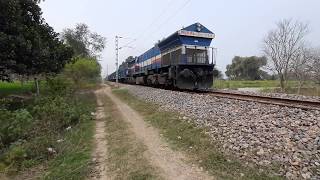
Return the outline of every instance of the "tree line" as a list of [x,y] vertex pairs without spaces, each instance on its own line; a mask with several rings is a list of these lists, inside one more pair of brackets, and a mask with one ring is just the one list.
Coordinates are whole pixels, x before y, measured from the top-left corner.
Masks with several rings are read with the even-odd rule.
[[263,41],[263,57],[258,57],[254,56],[250,57],[243,57],[235,56],[233,59],[231,64],[227,65],[225,74],[227,75],[228,79],[237,80],[254,80],[275,79],[279,79],[281,90],[285,90],[288,79],[293,79],[297,81],[299,85],[298,90],[300,91],[301,87],[308,81],[313,81],[320,84],[320,50],[310,46],[310,43],[305,40],[306,37],[309,32],[308,24],[290,19],[286,19],[276,23],[276,28],[269,31]]
[[[95,95],[89,91],[85,93],[75,93],[82,89],[95,87],[101,78],[101,67],[98,62],[101,53],[105,46],[105,38],[90,30],[86,24],[78,24],[73,28],[66,28],[62,33],[58,33],[44,20],[39,4],[43,0],[0,0],[0,81],[34,80],[38,96],[11,96],[5,97],[1,93],[0,98],[0,179],[19,179],[19,177],[11,177],[17,174],[26,174],[30,168],[40,165],[46,166],[45,170],[38,174],[45,179],[78,179],[87,171],[90,152],[93,113],[95,106]],[[65,160],[62,167],[60,160],[70,158],[77,159],[77,163]],[[1,82],[0,89],[5,89]],[[16,92],[8,92],[14,94]]]
[[50,73],[58,73],[63,68],[66,63],[68,63],[73,55],[72,49],[62,42],[59,38],[59,33],[54,32],[53,28],[49,26],[41,16],[42,12],[36,1],[30,0],[6,0],[4,1],[0,1],[0,54],[0,80],[8,81],[12,80],[12,75],[15,74],[23,76],[33,76]]
[[[105,47],[105,38],[95,32],[91,32],[86,24],[77,24],[74,29],[70,28],[65,29],[61,34],[57,33],[45,20],[42,16],[42,12],[39,6],[40,0],[6,0],[0,2],[0,79],[2,81],[10,81],[20,79],[27,79],[34,78],[37,86],[39,78],[48,77],[60,73],[66,69],[72,79],[75,75],[70,75],[71,71],[75,73],[75,66],[79,69],[77,73],[78,78],[74,78],[75,82],[81,80],[81,74],[84,76],[92,76],[91,72],[84,70],[84,68],[96,68],[94,71],[96,76],[100,76],[101,67],[98,61],[100,54]],[[84,59],[92,62],[90,63],[83,61]],[[83,65],[75,65],[79,63]]]

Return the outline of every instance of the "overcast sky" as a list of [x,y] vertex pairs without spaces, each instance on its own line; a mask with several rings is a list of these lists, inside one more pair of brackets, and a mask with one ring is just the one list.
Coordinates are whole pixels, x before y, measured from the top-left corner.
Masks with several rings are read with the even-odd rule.
[[134,39],[137,39],[130,44],[133,48],[125,48],[120,51],[120,62],[124,61],[126,57],[131,55],[135,56],[139,55],[153,46],[156,41],[165,37],[180,29],[196,22],[199,22],[215,33],[217,38],[213,40],[211,45],[218,48],[217,67],[224,71],[227,64],[231,63],[232,58],[236,55],[243,56],[261,55],[262,40],[269,30],[275,27],[275,23],[281,19],[290,18],[308,23],[310,28],[308,39],[313,45],[319,47],[320,43],[320,0],[205,0],[94,0],[47,0],[41,3],[44,18],[57,32],[61,32],[65,28],[72,28],[78,23],[85,23],[89,25],[90,29],[107,38],[107,42],[106,47],[103,53],[101,62],[105,75],[107,67],[110,74],[115,68],[115,35],[119,35],[126,38],[120,40],[120,46],[126,44]]

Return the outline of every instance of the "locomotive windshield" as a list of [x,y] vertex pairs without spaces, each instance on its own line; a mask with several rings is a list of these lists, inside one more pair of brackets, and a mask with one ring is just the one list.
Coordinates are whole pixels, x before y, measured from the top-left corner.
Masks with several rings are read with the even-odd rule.
[[205,49],[187,49],[189,48],[186,49],[187,63],[198,64],[209,64],[209,60],[208,51]]

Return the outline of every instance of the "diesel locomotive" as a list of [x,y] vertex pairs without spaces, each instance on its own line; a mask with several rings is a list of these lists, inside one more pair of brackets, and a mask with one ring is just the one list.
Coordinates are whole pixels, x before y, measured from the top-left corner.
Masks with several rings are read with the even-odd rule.
[[[195,23],[185,28],[180,29],[165,39],[159,42],[153,47],[141,55],[137,57],[129,59],[120,65],[118,71],[118,81],[124,83],[138,84],[159,87],[163,87],[193,90],[208,89],[212,87],[213,83],[213,77],[215,62],[215,48],[210,46],[215,34],[199,23]],[[106,78],[110,81],[116,81],[116,71]]]

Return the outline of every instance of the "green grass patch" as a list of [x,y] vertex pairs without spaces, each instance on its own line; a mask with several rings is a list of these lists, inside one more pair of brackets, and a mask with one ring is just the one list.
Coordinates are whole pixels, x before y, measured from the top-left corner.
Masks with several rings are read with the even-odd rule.
[[[214,82],[214,88],[221,89],[228,89],[247,88],[267,88],[280,87],[280,82],[277,80],[258,80],[254,81],[240,80],[217,80],[215,81]],[[296,87],[298,86],[298,82],[296,81],[288,81],[287,84],[288,87]],[[306,85],[311,85],[314,83],[310,82],[307,82]]]
[[106,116],[106,128],[108,148],[108,167],[111,175],[116,179],[128,179],[135,180],[156,179],[160,179],[156,171],[148,162],[143,155],[146,148],[144,144],[136,139],[134,133],[130,129],[130,125],[122,119],[116,107],[108,97],[105,96],[103,97]]
[[22,83],[16,81],[14,82],[4,82],[0,81],[0,97],[1,97],[12,94],[21,94],[31,92],[34,87],[34,85],[32,81],[23,83],[25,84],[20,84]]
[[[159,111],[159,106],[139,100],[129,94],[127,90],[123,89],[116,90],[113,90],[113,93],[126,102],[133,108],[143,115],[146,121],[155,127],[158,128],[174,149],[181,150],[187,153],[193,163],[197,164],[202,167],[215,177],[218,179],[271,179],[283,179],[272,175],[274,171],[272,168],[278,169],[274,167],[269,168],[265,167],[249,167],[244,165],[244,163],[229,155],[220,152],[217,144],[213,142],[209,136],[205,133],[207,129],[203,128],[197,128],[194,124],[186,122],[180,119],[178,114],[175,112],[167,112]],[[261,168],[265,170],[262,171],[258,170]]]
[[[308,87],[304,87],[300,89],[300,92],[297,91],[299,91],[298,88],[296,88],[290,87],[286,89],[286,93],[289,94],[296,94],[308,96],[320,96],[320,87],[319,85],[315,85],[315,86]],[[281,93],[281,89],[279,88],[264,88],[260,91],[262,92],[271,93]]]
[[81,179],[85,179],[86,175],[88,174],[93,142],[92,143],[94,132],[94,122],[91,117],[90,113],[95,111],[96,101],[95,96],[92,92],[87,94],[83,94],[77,98],[85,105],[84,110],[85,114],[82,119],[77,125],[73,127],[63,136],[64,140],[61,144],[57,144],[57,149],[59,153],[57,157],[56,157],[48,163],[48,170],[42,179],[72,179],[76,180]]
[[[278,93],[282,92],[280,88],[280,82],[277,80],[258,80],[254,81],[236,80],[215,80],[214,83],[213,87],[217,89],[235,89],[235,90],[239,88],[261,88],[262,93],[263,92]],[[307,81],[301,89],[299,94],[298,92],[298,88],[299,84],[298,81],[292,81],[292,80],[287,82],[286,87],[285,93],[290,94],[297,94],[309,96],[320,96],[320,88],[319,84],[317,84],[311,81]]]
[[[44,173],[42,167],[36,175],[40,177],[43,173],[42,179],[84,179],[88,171],[91,153],[94,122],[90,113],[95,111],[96,102],[95,95],[91,92],[79,94],[74,94],[66,96],[44,96],[36,98],[14,109],[10,109],[5,106],[0,108],[1,112],[0,117],[2,121],[0,125],[0,173],[3,173],[10,177],[14,177],[19,180],[20,175],[25,176],[31,167],[33,172],[38,169],[37,166],[44,166],[46,170]],[[55,152],[49,152],[47,148],[52,148]],[[65,129],[70,126],[70,130]]]

